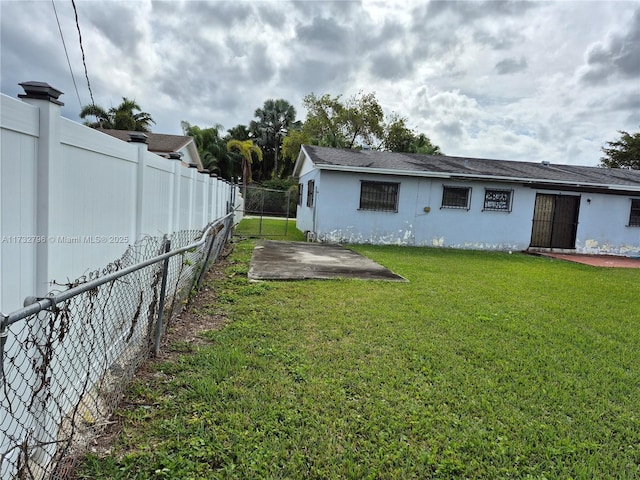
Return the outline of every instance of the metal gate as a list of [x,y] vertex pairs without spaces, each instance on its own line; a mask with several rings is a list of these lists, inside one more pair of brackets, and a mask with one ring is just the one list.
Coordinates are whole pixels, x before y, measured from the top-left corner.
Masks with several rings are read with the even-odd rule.
[[295,218],[295,210],[297,197],[292,198],[291,191],[276,190],[259,187],[247,187],[244,202],[244,220],[235,231],[241,235],[269,237],[287,236],[289,227],[290,219]]
[[531,242],[531,247],[548,248],[574,249],[575,245],[579,210],[580,196],[548,194],[537,193],[535,202]]

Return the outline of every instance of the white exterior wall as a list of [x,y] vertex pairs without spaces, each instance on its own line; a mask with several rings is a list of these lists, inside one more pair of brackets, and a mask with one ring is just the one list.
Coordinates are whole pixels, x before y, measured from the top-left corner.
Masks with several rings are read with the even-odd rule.
[[632,198],[640,198],[640,193],[636,196],[583,193],[581,197],[578,230],[577,228],[576,250],[582,253],[593,254],[611,254],[631,256],[640,256],[640,227],[628,227]]
[[[323,209],[332,207],[326,207],[323,203],[325,199],[319,201],[318,197],[322,195],[321,178],[320,171],[316,170],[310,170],[300,176],[299,183],[302,183],[302,203],[297,207],[296,220],[296,227],[303,232],[310,232],[315,233],[319,232],[314,223],[317,216],[317,211],[318,205],[322,205]],[[314,198],[312,207],[307,206],[308,189],[310,180],[315,181],[315,187]],[[333,197],[326,199],[328,205],[333,205]],[[328,187],[333,188],[330,184]],[[329,241],[336,241],[334,240],[326,240]]]
[[[535,198],[537,193],[581,196],[581,201],[575,251],[582,253],[598,253],[632,255],[640,255],[640,227],[627,227],[632,197],[611,195],[536,189],[514,183],[470,181],[329,171],[315,169],[301,175],[299,182],[304,184],[303,205],[298,207],[297,224],[300,230],[313,232],[317,240],[323,242],[389,244],[494,250],[526,250],[530,245]],[[397,213],[359,210],[361,180],[400,182]],[[444,185],[448,186],[471,187],[470,210],[441,208]],[[512,189],[512,212],[483,211],[485,188],[494,189]],[[314,201],[316,210],[306,207],[307,181],[314,178],[317,191]]]

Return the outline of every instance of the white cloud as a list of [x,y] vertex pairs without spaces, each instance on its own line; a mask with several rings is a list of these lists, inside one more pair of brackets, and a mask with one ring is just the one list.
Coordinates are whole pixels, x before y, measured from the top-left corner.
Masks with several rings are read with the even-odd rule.
[[[431,137],[446,154],[594,165],[599,161],[601,145],[617,137],[617,130],[636,131],[640,125],[640,1],[555,2],[497,2],[266,1],[244,2],[220,1],[76,1],[91,84],[96,102],[107,107],[118,103],[123,96],[134,98],[156,119],[156,132],[179,133],[181,119],[200,126],[248,124],[257,108],[268,98],[285,98],[295,106],[303,119],[302,98],[310,92],[351,95],[359,91],[374,91],[387,113],[395,112],[407,117],[410,125]],[[80,109],[50,2],[0,0],[1,92],[14,96],[21,92],[18,82],[33,80],[45,81],[65,92],[63,114],[75,120]],[[89,101],[71,2],[55,1],[82,103]]]

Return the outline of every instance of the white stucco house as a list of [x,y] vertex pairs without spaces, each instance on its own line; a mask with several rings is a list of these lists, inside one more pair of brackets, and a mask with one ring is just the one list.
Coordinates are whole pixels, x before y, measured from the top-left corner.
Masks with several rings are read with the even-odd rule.
[[580,253],[640,256],[640,171],[581,166],[398,153],[369,150],[349,150],[305,145],[301,149],[294,170],[294,177],[300,182],[296,225],[311,239],[323,242],[389,244],[496,250],[547,249]]

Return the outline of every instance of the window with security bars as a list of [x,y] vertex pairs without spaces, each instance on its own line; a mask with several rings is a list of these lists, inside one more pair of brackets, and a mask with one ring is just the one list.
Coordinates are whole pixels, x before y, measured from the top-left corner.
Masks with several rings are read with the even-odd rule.
[[361,181],[361,189],[359,210],[365,210],[394,212],[398,212],[398,199],[399,183],[383,182]]
[[300,183],[298,185],[298,194],[297,205],[302,206],[303,196],[303,185],[304,184]]
[[485,189],[485,193],[483,211],[511,212],[512,198],[513,190],[497,189]]
[[314,196],[315,184],[314,180],[309,180],[307,183],[307,207],[313,207],[314,201]]
[[469,211],[471,187],[463,187],[447,186],[443,186],[442,208],[465,209]]
[[631,199],[631,207],[629,221],[629,226],[640,227],[640,199]]

